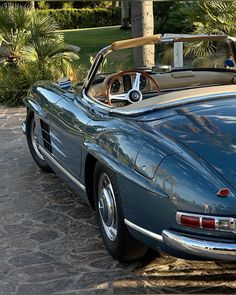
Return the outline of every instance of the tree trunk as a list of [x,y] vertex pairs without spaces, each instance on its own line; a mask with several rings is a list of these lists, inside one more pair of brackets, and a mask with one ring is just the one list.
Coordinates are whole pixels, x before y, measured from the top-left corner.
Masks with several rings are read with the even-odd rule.
[[35,1],[30,1],[30,5],[33,10],[35,7]]
[[[153,35],[154,26],[153,13],[153,1],[132,1],[131,16],[131,20],[132,36],[133,38]],[[146,45],[146,46],[134,48],[134,62],[136,67],[150,67],[154,65],[154,57],[155,49],[154,45]]]
[[124,30],[128,30],[130,28],[129,23],[129,4],[128,0],[122,0],[121,3],[121,26],[120,28]]

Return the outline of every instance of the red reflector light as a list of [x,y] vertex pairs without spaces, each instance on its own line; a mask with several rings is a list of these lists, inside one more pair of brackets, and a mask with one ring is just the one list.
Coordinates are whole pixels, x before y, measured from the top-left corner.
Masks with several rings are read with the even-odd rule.
[[202,218],[202,227],[205,228],[211,229],[215,229],[215,220],[211,218]]
[[198,217],[189,216],[185,215],[181,215],[181,217],[180,221],[182,225],[193,227],[200,227],[200,218]]
[[221,189],[217,192],[218,197],[219,196],[222,197],[226,197],[230,194],[230,190],[227,188],[223,188]]
[[230,217],[214,216],[210,216],[202,215],[177,212],[176,215],[176,220],[178,224],[189,227],[202,228],[200,229],[210,230],[223,231],[232,232],[236,233],[236,218]]

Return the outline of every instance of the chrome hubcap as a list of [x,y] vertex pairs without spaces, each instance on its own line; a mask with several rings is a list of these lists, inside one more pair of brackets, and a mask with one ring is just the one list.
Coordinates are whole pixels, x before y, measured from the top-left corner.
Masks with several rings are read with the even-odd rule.
[[106,233],[107,237],[112,241],[116,240],[117,234],[117,212],[115,196],[111,182],[107,174],[103,173],[100,177],[99,181],[98,190],[98,208],[100,217],[102,221],[102,224]]
[[31,122],[30,131],[31,140],[33,148],[37,155],[41,160],[45,160],[44,159],[39,149],[39,145],[37,136],[35,130],[35,122],[34,117]]

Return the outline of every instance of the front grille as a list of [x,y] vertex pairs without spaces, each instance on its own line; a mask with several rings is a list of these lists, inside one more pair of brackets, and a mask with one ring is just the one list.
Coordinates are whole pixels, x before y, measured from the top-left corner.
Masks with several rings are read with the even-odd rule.
[[47,123],[42,120],[40,120],[41,127],[42,133],[43,142],[45,149],[49,151],[51,154],[52,152],[51,140],[50,131],[50,127]]

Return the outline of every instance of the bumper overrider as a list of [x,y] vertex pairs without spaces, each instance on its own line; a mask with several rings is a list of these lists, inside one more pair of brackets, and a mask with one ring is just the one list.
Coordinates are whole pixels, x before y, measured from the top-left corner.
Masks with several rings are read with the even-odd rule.
[[171,254],[175,253],[179,256],[178,254],[182,254],[186,257],[187,256],[198,258],[205,260],[215,260],[236,261],[236,242],[234,243],[211,241],[204,238],[192,237],[183,234],[175,231],[169,230],[163,230],[161,234],[157,234],[145,229],[140,227],[133,223],[125,219],[126,225],[131,228],[156,241],[161,242],[161,248],[165,250],[167,249],[171,250]]

